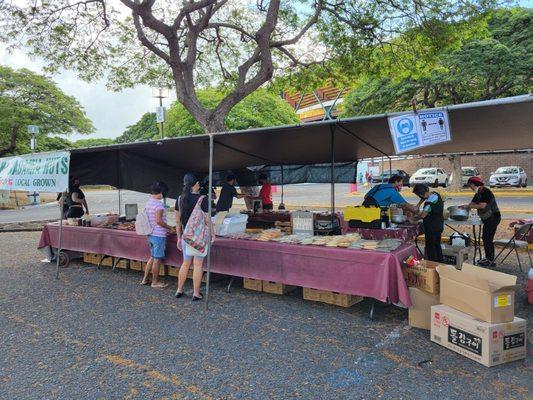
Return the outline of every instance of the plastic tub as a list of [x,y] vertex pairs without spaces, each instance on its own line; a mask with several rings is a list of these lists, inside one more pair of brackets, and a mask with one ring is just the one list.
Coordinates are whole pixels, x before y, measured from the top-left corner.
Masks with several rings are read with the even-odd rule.
[[217,225],[215,228],[216,235],[221,236],[225,236],[238,233],[244,233],[246,230],[248,215],[242,214],[228,214],[224,220],[222,224]]

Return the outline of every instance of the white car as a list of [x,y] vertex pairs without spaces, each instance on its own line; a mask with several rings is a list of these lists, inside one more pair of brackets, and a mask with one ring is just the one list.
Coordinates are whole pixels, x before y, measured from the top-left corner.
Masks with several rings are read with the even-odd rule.
[[[480,173],[476,167],[462,167],[462,177],[461,175],[462,186],[466,186],[469,179],[470,178],[474,176],[480,177]],[[454,179],[454,175],[452,174],[449,179],[449,182],[451,185]]]
[[448,175],[440,168],[422,168],[415,172],[411,177],[409,181],[411,187],[412,186],[418,183],[423,183],[429,186],[437,187],[439,186],[447,187],[449,182]]
[[508,166],[499,168],[494,172],[492,172],[489,181],[490,187],[501,187],[505,186],[526,187],[527,185],[527,176],[523,168],[516,166]]

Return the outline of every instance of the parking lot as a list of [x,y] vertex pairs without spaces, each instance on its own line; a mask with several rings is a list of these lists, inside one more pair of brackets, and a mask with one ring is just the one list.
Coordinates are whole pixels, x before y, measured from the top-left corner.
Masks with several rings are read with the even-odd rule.
[[[407,310],[381,304],[373,322],[368,317],[370,302],[366,300],[347,309],[302,300],[301,290],[282,297],[247,291],[237,285],[230,295],[224,291],[226,280],[213,284],[209,311],[200,303],[191,303],[190,297],[175,299],[173,295],[175,280],[167,278],[172,287],[161,291],[139,286],[140,275],[129,271],[114,273],[77,263],[61,271],[61,280],[55,281],[54,265],[40,263],[42,256],[36,249],[39,232],[0,233],[0,355],[0,399],[266,399],[358,399],[362,398],[493,399],[528,399],[533,397],[531,378],[533,371],[531,342],[526,360],[489,369],[430,342],[429,332],[409,327],[406,320]],[[531,308],[526,305],[524,290],[517,293],[516,314],[533,323]],[[501,270],[518,274],[517,267],[506,265]],[[525,281],[522,273],[518,281],[522,286]]]

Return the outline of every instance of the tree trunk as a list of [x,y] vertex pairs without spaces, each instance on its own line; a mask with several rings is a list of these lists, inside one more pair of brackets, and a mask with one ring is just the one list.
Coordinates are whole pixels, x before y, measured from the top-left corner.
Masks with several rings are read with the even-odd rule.
[[450,161],[452,168],[452,173],[450,177],[451,184],[450,189],[456,191],[462,189],[462,171],[461,156],[457,154],[453,154],[448,156],[448,160]]
[[0,156],[2,156],[6,154],[11,153],[15,150],[17,142],[18,130],[20,129],[16,126],[12,127],[10,143],[6,148],[0,149]]
[[225,115],[221,116],[219,112],[217,116],[210,114],[205,122],[206,123],[201,123],[201,124],[205,131],[205,133],[215,133],[226,132],[227,130],[224,123],[224,119]]

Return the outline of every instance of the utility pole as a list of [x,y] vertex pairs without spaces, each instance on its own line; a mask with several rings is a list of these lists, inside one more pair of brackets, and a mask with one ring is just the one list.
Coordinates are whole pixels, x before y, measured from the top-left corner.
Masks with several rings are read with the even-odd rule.
[[164,137],[164,126],[163,124],[165,120],[165,109],[163,106],[163,98],[169,97],[169,89],[160,87],[158,88],[152,88],[152,98],[159,98],[159,105],[156,109],[156,122],[159,124],[160,136],[162,140]]

